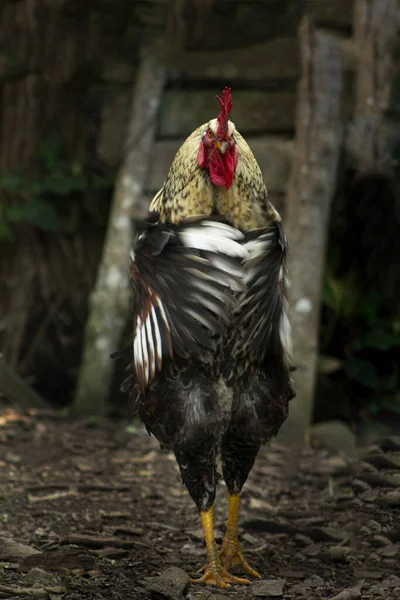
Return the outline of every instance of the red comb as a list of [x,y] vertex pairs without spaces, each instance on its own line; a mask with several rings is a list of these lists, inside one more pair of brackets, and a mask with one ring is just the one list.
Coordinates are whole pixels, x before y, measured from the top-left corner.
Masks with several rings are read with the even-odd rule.
[[218,125],[217,136],[221,141],[226,137],[228,126],[228,118],[229,114],[233,107],[231,95],[231,89],[226,86],[222,93],[222,100],[219,96],[215,96],[219,102],[220,106],[220,112],[217,118]]

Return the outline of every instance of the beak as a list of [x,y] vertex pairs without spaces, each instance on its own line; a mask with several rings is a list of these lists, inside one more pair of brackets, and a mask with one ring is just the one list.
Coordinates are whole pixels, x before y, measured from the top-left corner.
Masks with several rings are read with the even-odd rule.
[[225,141],[219,142],[221,141],[217,141],[215,144],[218,150],[223,154],[225,153],[227,146],[227,142]]

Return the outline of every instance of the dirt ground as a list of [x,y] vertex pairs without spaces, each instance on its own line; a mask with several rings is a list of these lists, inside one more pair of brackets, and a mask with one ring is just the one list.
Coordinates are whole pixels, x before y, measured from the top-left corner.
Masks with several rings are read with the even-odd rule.
[[[52,413],[23,415],[6,408],[0,415],[0,598],[43,598],[72,600],[84,598],[115,600],[119,599],[184,598],[176,580],[159,585],[163,577],[185,576],[179,571],[168,571],[158,580],[150,580],[171,567],[178,567],[193,576],[203,562],[205,554],[199,518],[194,505],[180,482],[177,467],[172,456],[159,450],[158,444],[142,430],[123,422],[74,420]],[[190,585],[186,596],[195,600],[222,600],[228,596],[241,600],[254,597],[308,600],[365,598],[380,599],[400,598],[400,442],[387,438],[378,445],[365,449],[355,458],[333,456],[322,450],[289,450],[275,443],[261,452],[243,493],[241,520],[241,538],[247,559],[262,575],[262,580],[249,586],[220,590],[211,586]],[[216,504],[217,538],[221,538],[226,512],[225,488],[221,483]]]

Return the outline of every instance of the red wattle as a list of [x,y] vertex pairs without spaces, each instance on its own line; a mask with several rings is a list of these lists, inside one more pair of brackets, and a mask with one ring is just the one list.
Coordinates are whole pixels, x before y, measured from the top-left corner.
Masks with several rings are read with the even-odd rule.
[[225,170],[225,183],[227,190],[229,190],[232,184],[234,173],[235,167],[235,163],[234,158],[230,153],[226,153],[224,156]]
[[197,163],[202,168],[208,168],[211,182],[216,186],[220,187],[224,186],[229,190],[232,184],[235,169],[238,162],[238,153],[235,146],[223,155],[215,148],[207,149],[206,145],[201,141],[197,155]]
[[226,186],[226,177],[225,166],[219,153],[215,151],[210,158],[209,167],[210,180],[214,185],[219,186]]

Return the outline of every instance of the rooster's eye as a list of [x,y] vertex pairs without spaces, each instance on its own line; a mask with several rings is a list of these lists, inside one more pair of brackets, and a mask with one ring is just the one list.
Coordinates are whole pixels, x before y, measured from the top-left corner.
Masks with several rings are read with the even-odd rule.
[[210,127],[207,131],[207,136],[210,138],[214,138],[214,134],[212,130],[211,129]]

